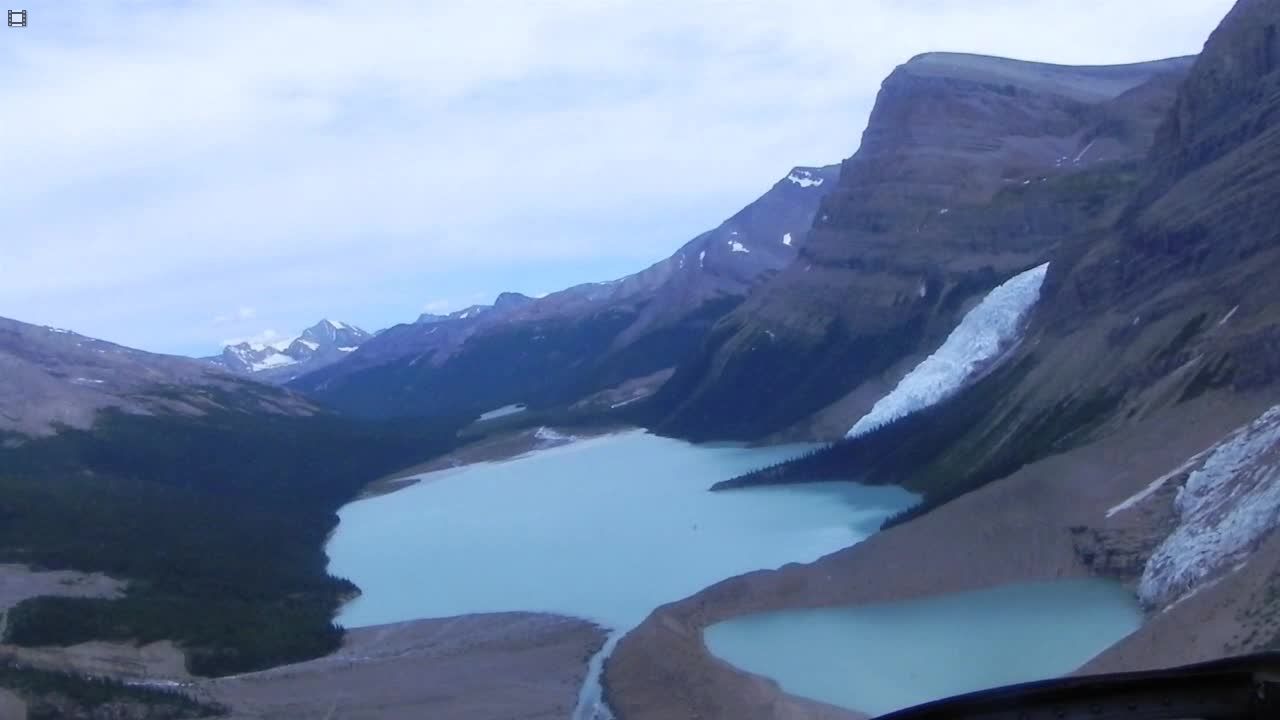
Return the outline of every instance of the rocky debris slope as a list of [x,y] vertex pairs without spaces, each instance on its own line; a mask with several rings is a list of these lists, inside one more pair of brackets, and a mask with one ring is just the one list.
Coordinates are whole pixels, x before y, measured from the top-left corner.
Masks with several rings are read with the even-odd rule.
[[356,629],[348,632],[341,649],[328,657],[257,673],[198,683],[186,689],[230,707],[234,718],[287,717],[291,718],[338,717],[359,720],[415,720],[426,717],[435,718],[562,720],[571,714],[590,658],[603,643],[605,634],[599,627],[577,619],[526,613],[508,613],[433,619]]
[[[814,717],[812,708],[765,679],[744,673],[708,653],[702,633],[708,625],[745,614],[788,609],[883,603],[1020,582],[1103,575],[1136,584],[1151,553],[1172,529],[1171,494],[1136,505],[1125,511],[1110,513],[1172,470],[1174,479],[1187,456],[1211,447],[1266,406],[1268,400],[1242,404],[1217,395],[1167,409],[1098,442],[1036,462],[913,521],[892,528],[810,564],[796,564],[734,577],[658,609],[621,641],[605,667],[606,698],[620,720],[732,717],[747,720],[787,720]],[[1247,567],[1164,613],[1155,607],[1148,624],[1118,646],[1127,652],[1107,666],[1110,671],[1161,666],[1260,649],[1268,638],[1259,633],[1246,644],[1240,641],[1249,634],[1233,614],[1265,606],[1261,592],[1251,601],[1248,593],[1196,632],[1165,624],[1162,619],[1209,597],[1221,608],[1228,583],[1237,580],[1252,593],[1261,586]],[[1258,565],[1262,580],[1280,568],[1280,552]]]

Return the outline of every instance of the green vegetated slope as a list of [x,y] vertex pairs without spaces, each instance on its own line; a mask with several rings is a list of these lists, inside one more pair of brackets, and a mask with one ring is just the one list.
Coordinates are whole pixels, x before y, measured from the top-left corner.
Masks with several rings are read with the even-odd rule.
[[163,689],[131,686],[107,678],[90,678],[64,673],[46,671],[15,664],[0,663],[0,686],[16,694],[25,703],[27,720],[98,720],[106,718],[125,720],[183,720],[226,715],[226,709],[220,706],[197,701],[180,692]]
[[1015,470],[1023,464],[1072,447],[1206,393],[1218,393],[1226,400],[1274,392],[1280,375],[1280,291],[1273,279],[1280,273],[1280,119],[1280,49],[1275,39],[1280,20],[1280,4],[1243,0],[1211,37],[1161,124],[1151,151],[1138,167],[1129,189],[1112,195],[1120,210],[1106,226],[1061,243],[1056,252],[1025,339],[1002,365],[949,400],[857,439],[842,441],[797,462],[733,480],[725,486],[793,480],[804,474],[903,483],[926,494],[926,503],[896,520],[902,521]]
[[[428,359],[421,362],[394,362],[361,370],[311,393],[322,401],[358,415],[372,417],[403,417],[444,412],[477,413],[516,402],[542,407],[570,401],[595,390],[620,382],[611,366],[598,364],[617,336],[637,319],[635,311],[613,309],[583,318],[558,318],[515,324],[473,336],[458,354],[437,366]],[[621,355],[609,359],[623,370],[642,375],[660,368],[690,342],[676,327],[670,335],[655,335],[650,340],[658,345],[646,356]],[[315,382],[317,377],[307,376],[302,382]],[[700,328],[689,331],[696,335]]]
[[[680,322],[652,330],[621,349],[609,351],[618,335],[634,323],[640,312],[613,310],[583,319],[556,319],[511,325],[471,339],[466,348],[442,366],[394,364],[370,369],[361,377],[362,383],[344,386],[353,392],[319,396],[324,400],[358,412],[367,410],[372,416],[412,416],[429,407],[434,411],[479,412],[519,401],[539,409],[567,405],[590,394],[672,366],[696,349],[714,322],[742,302],[738,296],[709,301],[683,316]],[[385,391],[371,394],[369,388],[384,385]]]
[[295,417],[242,410],[252,402],[253,390],[240,397],[212,389],[174,388],[172,393],[217,393],[219,410],[200,416],[141,416],[106,410],[91,430],[68,429],[46,438],[7,437],[0,445],[0,562],[20,562],[41,568],[101,571],[130,582],[124,599],[36,598],[11,610],[6,641],[23,645],[66,645],[93,639],[136,641],[174,639],[186,650],[189,669],[195,674],[216,675],[247,671],[318,656],[337,647],[342,633],[330,620],[342,597],[356,591],[350,582],[327,575],[323,542],[337,522],[335,511],[371,479],[452,448],[458,423],[363,423],[325,414]]

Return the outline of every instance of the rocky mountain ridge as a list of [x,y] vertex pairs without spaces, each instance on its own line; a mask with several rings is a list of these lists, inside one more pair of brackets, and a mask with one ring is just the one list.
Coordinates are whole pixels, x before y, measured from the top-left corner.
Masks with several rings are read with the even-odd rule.
[[682,366],[657,399],[651,419],[662,431],[693,438],[756,438],[790,428],[804,435],[839,435],[810,418],[832,403],[833,422],[845,428],[917,360],[940,343],[969,302],[1013,274],[1045,262],[1059,245],[1107,224],[1133,179],[1133,166],[1151,145],[1158,120],[1173,102],[1178,80],[1191,65],[1189,57],[1117,67],[1076,68],[966,55],[928,54],[900,66],[884,82],[858,152],[843,164],[837,188],[825,199],[799,258],[764,284],[718,325],[694,359]]
[[642,271],[613,281],[579,285],[535,299],[504,293],[490,309],[480,305],[448,316],[424,315],[418,322],[389,328],[343,362],[300,377],[290,386],[344,409],[367,415],[427,414],[463,410],[478,412],[516,402],[567,404],[630,381],[653,376],[675,365],[703,336],[711,324],[740,301],[752,287],[791,261],[802,245],[820,199],[834,186],[836,167],[795,167],[765,194],[713,230],[699,235],[666,259]]
[[266,413],[311,414],[316,408],[295,395],[260,387],[197,360],[146,352],[87,337],[68,330],[33,325],[0,317],[0,431],[28,435],[48,435],[61,426],[84,429],[92,426],[99,412],[110,407],[136,414],[170,413],[198,415],[220,406],[208,391],[245,392],[257,398],[256,405]]

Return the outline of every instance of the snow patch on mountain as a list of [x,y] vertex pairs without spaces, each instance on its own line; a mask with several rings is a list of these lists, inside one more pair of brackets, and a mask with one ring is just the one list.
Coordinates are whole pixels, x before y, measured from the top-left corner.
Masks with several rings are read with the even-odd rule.
[[1096,142],[1096,138],[1087,144],[1072,161],[1075,164],[1079,164],[1087,153],[1092,149]]
[[1190,474],[1173,502],[1179,520],[1176,528],[1156,549],[1147,563],[1138,587],[1139,598],[1150,608],[1172,603],[1239,566],[1280,522],[1280,406],[1275,406],[1251,423],[1237,430],[1215,446],[1202,466]]
[[576,440],[577,436],[563,434],[547,426],[541,426],[535,431],[534,435],[536,439],[546,442],[564,443]]
[[727,244],[730,246],[732,252],[739,253],[748,253],[751,251],[745,247],[742,243],[735,241],[731,241]]
[[291,365],[300,361],[281,353],[274,353],[258,361],[250,364],[250,368],[254,372]]
[[803,188],[820,186],[824,183],[825,179],[820,177],[814,178],[812,173],[807,170],[795,169],[785,179]]
[[792,246],[792,234],[788,232],[784,234],[782,239],[782,243],[787,246]]
[[1219,327],[1227,323],[1235,314],[1239,310],[1239,305],[1236,305],[1227,313],[1220,319],[1217,325]]
[[847,437],[857,437],[899,418],[937,403],[959,390],[968,379],[1009,345],[1016,337],[1026,314],[1039,299],[1040,289],[1048,268],[1047,263],[1015,276],[993,290],[974,308],[968,312],[939,348],[910,372],[847,432]]

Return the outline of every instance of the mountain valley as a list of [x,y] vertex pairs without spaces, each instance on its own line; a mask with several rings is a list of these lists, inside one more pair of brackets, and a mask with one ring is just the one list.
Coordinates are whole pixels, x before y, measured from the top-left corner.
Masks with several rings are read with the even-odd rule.
[[[797,166],[735,215],[638,273],[534,297],[519,293],[371,332],[325,319],[286,341],[230,343],[218,356],[189,358],[143,352],[67,331],[0,318],[0,716],[20,718],[479,718],[855,720],[889,708],[809,697],[764,670],[738,666],[709,639],[730,626],[750,651],[753,622],[784,635],[799,614],[891,608],[1002,589],[1089,582],[1131,605],[1132,623],[1070,662],[1071,674],[1121,673],[1280,650],[1280,292],[1269,281],[1280,269],[1280,1],[1238,0],[1197,55],[1123,65],[1067,66],[942,51],[908,58],[883,80],[858,150],[837,166]],[[916,637],[911,651],[962,662],[982,637]],[[841,660],[818,650],[802,660],[833,669]]]

